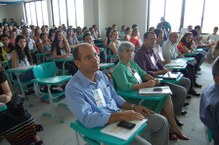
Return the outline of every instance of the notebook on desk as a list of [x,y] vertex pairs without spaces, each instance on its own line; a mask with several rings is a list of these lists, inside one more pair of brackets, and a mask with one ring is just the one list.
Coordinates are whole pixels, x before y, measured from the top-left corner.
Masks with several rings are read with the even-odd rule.
[[164,75],[163,76],[162,78],[164,79],[175,80],[176,80],[181,76],[181,72],[168,72]]
[[163,66],[168,67],[183,67],[187,64],[186,61],[183,61],[179,59],[175,59],[177,60],[171,60],[171,63],[169,63]]
[[172,94],[171,90],[170,90],[169,86],[157,86],[155,87],[145,88],[139,89],[139,94],[142,95],[149,95],[164,94]]
[[147,120],[148,119],[144,119],[140,121],[135,120],[137,121],[128,121],[135,124],[136,124],[134,128],[130,130],[131,129],[122,128],[124,127],[119,127],[118,124],[119,122],[112,123],[108,125],[102,129],[101,128],[101,132],[115,137],[125,140],[127,140],[142,126]]

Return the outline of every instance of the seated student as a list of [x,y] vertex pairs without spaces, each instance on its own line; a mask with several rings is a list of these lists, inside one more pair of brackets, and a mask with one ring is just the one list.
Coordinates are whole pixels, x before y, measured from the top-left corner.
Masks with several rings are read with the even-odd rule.
[[124,41],[130,41],[131,35],[131,28],[129,27],[128,26],[125,30],[125,36],[123,38]]
[[13,29],[10,33],[10,39],[9,40],[12,45],[15,46],[15,41],[17,34],[17,29]]
[[71,49],[73,50],[73,48],[75,48],[79,43],[75,33],[74,33],[73,29],[70,29],[70,27],[67,31],[67,39]]
[[110,38],[109,49],[108,48],[107,53],[110,57],[108,59],[109,62],[112,62],[116,64],[118,61],[118,46],[121,42],[122,41],[118,40],[119,36],[119,34],[117,30],[112,30],[110,34]]
[[201,69],[200,67],[203,62],[204,58],[204,55],[201,53],[194,53],[194,47],[193,34],[190,32],[185,32],[181,39],[180,40],[177,46],[178,50],[182,55],[191,54],[192,54],[192,57],[196,57],[195,58],[197,62],[197,64],[195,66],[195,71],[200,71]]
[[104,37],[103,44],[105,48],[108,47],[108,46],[110,42],[110,34],[112,30],[112,27],[109,27],[105,29],[106,31],[106,36]]
[[118,49],[117,51],[119,44],[122,42],[118,40],[119,36],[119,34],[117,30],[113,30],[112,32],[111,30],[110,36],[110,40],[111,40],[109,44],[109,49],[113,52],[111,53],[117,55],[118,53]]
[[153,27],[149,27],[148,31],[150,32],[150,31],[154,32],[155,28],[156,27],[151,26]]
[[94,40],[98,39],[95,34],[94,28],[92,27],[91,27],[88,29],[91,35],[92,39],[93,40]]
[[162,29],[155,29],[153,32],[155,33],[157,38],[156,43],[153,49],[154,53],[162,64],[163,65],[170,63],[170,62],[169,60],[165,60],[163,57],[163,53],[162,50],[163,52],[161,45],[162,44],[163,44],[164,33]]
[[192,29],[193,31],[193,26],[192,25],[188,25],[187,28],[187,32],[191,32]]
[[88,32],[83,35],[83,39],[84,43],[87,43],[93,46],[100,57],[100,61],[102,62],[106,62],[106,54],[104,50],[104,48],[100,48],[95,45],[93,40],[92,39],[91,34],[92,33]]
[[56,33],[55,29],[51,28],[49,31],[49,36],[48,36],[51,46],[55,38],[55,33]]
[[[21,67],[28,67],[32,65],[33,65],[31,56],[29,52],[29,49],[27,44],[26,37],[22,35],[18,35],[15,41],[15,49],[12,53],[11,60],[12,60],[11,64],[12,62],[12,68]],[[19,75],[20,81],[23,82],[32,80],[34,77],[32,70],[30,70],[28,71],[23,73]]]
[[115,30],[117,30],[117,26],[118,25],[114,24],[112,26],[112,31]]
[[35,41],[31,38],[30,37],[30,36],[28,28],[23,28],[22,34],[26,37],[28,47],[31,55],[34,63],[37,63],[37,59],[36,56],[37,50]]
[[43,41],[39,44],[39,52],[42,53],[51,53],[51,45],[48,40],[47,34],[45,33],[41,33],[40,35],[40,39]]
[[[16,114],[17,115],[16,117],[12,117],[8,115],[2,116],[0,118],[0,136],[3,136],[10,144],[15,145],[28,145],[32,143],[34,143],[34,145],[43,145],[43,143],[39,136],[37,135],[37,131],[41,131],[43,129],[41,125],[36,125],[31,115],[30,115],[27,111],[25,115],[18,115],[18,111]],[[12,93],[5,75],[0,69],[0,101],[1,103],[5,103],[8,106],[12,98]],[[0,114],[3,115],[5,114]]]
[[45,61],[51,61],[51,56],[52,58],[51,53],[51,45],[48,40],[48,37],[46,33],[41,33],[40,36],[40,38],[42,41],[39,45],[38,49],[40,53],[42,53],[46,54],[45,57]]
[[123,25],[122,24],[121,29],[119,33],[121,39],[123,40],[126,33],[125,34],[126,26],[127,25]]
[[141,46],[141,41],[139,32],[139,28],[138,27],[134,27],[133,29],[132,27],[132,32],[130,40],[131,43],[134,44],[135,48],[140,48]]
[[200,49],[201,48],[202,49],[201,53],[204,55],[206,55],[207,61],[210,63],[212,63],[212,54],[213,44],[207,44],[202,42],[202,37],[201,36],[197,36],[196,41],[197,48]]
[[[118,52],[119,53],[120,61],[116,67],[114,69],[112,74],[115,81],[116,85],[118,88],[118,90],[128,91],[141,89],[142,88],[152,87],[156,85],[159,85],[159,81],[155,80],[152,76],[149,75],[138,66],[133,60],[133,56],[134,46],[132,43],[123,41],[119,47]],[[188,140],[189,138],[182,134],[175,121],[173,107],[172,101],[170,97],[168,97],[164,107],[163,110],[162,114],[166,117],[170,124],[170,131],[172,131],[179,139]]]
[[0,36],[0,40],[3,45],[4,46],[0,47],[0,60],[3,61],[11,60],[11,54],[14,49],[14,47],[9,41],[9,37],[5,34],[4,34]]
[[216,44],[216,43],[219,39],[219,35],[217,34],[218,30],[218,27],[214,27],[213,32],[213,33],[207,35],[206,42],[209,44],[214,44],[212,45]]
[[[79,68],[77,72],[67,84],[65,90],[65,94],[67,101],[68,107],[73,114],[84,126],[88,128],[103,127],[111,123],[121,121],[141,120],[147,117],[147,126],[140,136],[137,136],[131,144],[134,145],[149,145],[150,143],[154,145],[168,145],[168,124],[166,118],[142,106],[131,104],[127,102],[121,97],[117,95],[112,85],[106,75],[102,72],[97,70],[100,68],[98,67],[99,61],[98,54],[92,46],[88,44],[80,44],[74,49],[73,54],[75,61],[74,61],[78,68]],[[97,91],[102,92],[103,96],[100,104],[97,104],[95,99]],[[101,103],[105,103],[102,107]],[[127,109],[124,111],[120,110],[122,109]]]
[[201,53],[205,56],[206,54],[211,48],[213,44],[204,44],[202,41],[201,31],[201,27],[200,26],[196,26],[195,29],[191,30],[191,32],[193,36],[193,46],[192,44],[193,49],[202,49],[202,51],[199,50],[199,53]]
[[41,29],[38,27],[36,27],[33,38],[37,47],[38,47],[39,43],[40,45],[41,40],[40,39]]
[[[173,59],[184,57],[178,50],[177,47],[179,35],[177,32],[171,32],[168,39],[163,43],[162,48],[163,56],[164,60],[169,61]],[[188,93],[195,96],[200,96],[200,94],[195,91],[193,87],[201,87],[200,85],[196,83],[196,78],[195,73],[194,64],[187,63],[187,66],[185,70],[181,70],[185,77],[189,78],[191,82],[191,85]]]
[[[156,36],[154,32],[146,32],[144,35],[144,43],[140,49],[136,52],[134,59],[135,61],[140,67],[142,69],[151,75],[155,77],[158,75],[163,75],[170,71],[170,69],[165,68],[160,62],[154,53],[153,48],[155,44],[156,38]],[[172,101],[173,99],[174,111],[176,115],[184,115],[188,112],[184,111],[180,112],[182,109],[185,99],[187,95],[187,91],[189,90],[191,82],[190,81],[190,80],[184,77],[182,77],[182,79],[178,82],[176,84],[170,83],[164,83],[169,86],[173,94]]]
[[82,41],[82,39],[84,31],[88,30],[87,29],[86,25],[85,27],[84,25],[83,30],[79,25],[76,29],[76,34],[78,41]]
[[219,92],[219,57],[217,57],[212,66],[212,76],[213,74],[214,83],[209,86],[203,91],[201,95],[200,106],[200,118],[203,123],[210,129],[211,129],[214,142],[214,145],[218,145],[219,143],[219,96],[218,98]]
[[213,49],[213,57],[216,58],[219,56],[219,40],[218,40],[215,45]]
[[[70,48],[68,43],[64,36],[63,37],[63,32],[64,31],[60,30],[56,32],[54,41],[53,42],[51,51],[52,55],[52,57],[56,59],[57,58],[65,58],[69,56],[72,56],[70,52]],[[75,63],[67,62],[65,64],[65,68],[69,71],[71,75],[74,75],[76,73],[77,69],[77,67],[73,64]],[[62,66],[63,62],[56,62],[57,67],[61,69],[62,69]]]
[[101,38],[100,35],[98,28],[96,24],[93,24],[92,26],[94,29],[95,38]]

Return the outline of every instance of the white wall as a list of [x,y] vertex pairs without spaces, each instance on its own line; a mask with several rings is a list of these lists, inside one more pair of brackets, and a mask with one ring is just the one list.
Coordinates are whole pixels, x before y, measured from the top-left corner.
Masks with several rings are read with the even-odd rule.
[[14,18],[15,21],[19,24],[20,24],[20,19],[23,18],[24,18],[24,14],[22,6],[22,4],[10,4],[12,5],[8,5],[0,6],[0,21],[4,20],[3,19],[3,18],[7,18],[8,23],[10,20],[10,18]]
[[88,27],[92,26],[93,24],[97,24],[98,20],[98,0],[84,0],[84,25]]
[[105,32],[105,28],[109,25],[109,6],[108,8],[109,4],[109,1],[107,0],[99,0],[98,6],[99,10],[98,8],[99,14],[99,19],[97,20],[100,20],[96,23],[94,24],[97,24],[99,28],[100,34],[101,32],[101,37],[104,38],[106,30]]
[[6,6],[0,6],[0,22],[2,22],[4,18],[7,18],[7,10]]
[[141,36],[143,36],[144,32],[145,32],[147,27],[146,24],[146,8],[147,0],[84,0],[85,20],[85,26],[90,26],[93,24],[97,24],[103,36],[105,33],[104,27],[105,28],[109,26],[112,26],[112,24],[117,24],[119,31],[121,27],[124,24],[131,27],[133,23],[134,24],[138,24],[140,29]]
[[9,13],[8,14],[8,18],[14,18],[14,19],[18,24],[19,26],[20,24],[20,20],[23,19],[24,19],[24,15],[23,8],[22,4],[14,4],[12,5],[8,5],[8,9]]
[[123,22],[123,5],[125,2],[125,0],[109,0],[109,22],[108,26],[111,26],[115,23],[120,31],[121,25],[125,24]]
[[122,15],[120,19],[123,21],[121,23],[126,25],[127,26],[131,27],[134,24],[138,24],[140,31],[142,37],[146,29],[146,0],[121,0],[122,2],[122,7],[124,7],[120,10],[123,10],[120,12]]

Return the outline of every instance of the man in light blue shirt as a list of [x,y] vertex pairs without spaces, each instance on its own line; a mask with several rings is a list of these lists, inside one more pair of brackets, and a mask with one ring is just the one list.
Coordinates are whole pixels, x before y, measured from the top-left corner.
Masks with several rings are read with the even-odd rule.
[[212,67],[212,74],[214,79],[214,83],[209,86],[203,91],[201,95],[200,106],[200,118],[203,123],[209,128],[211,129],[213,138],[214,140],[214,145],[219,145],[219,57],[217,57]]
[[[99,59],[98,55],[95,50],[91,45],[87,44],[81,44],[74,49],[73,54],[75,60],[74,62],[78,68],[77,72],[68,83],[66,87],[65,92],[68,107],[74,115],[85,127],[89,128],[100,127],[104,127],[105,125],[123,120],[126,121],[137,120],[141,120],[148,117],[147,127],[139,137],[138,135],[132,143],[134,145],[150,145],[150,143],[154,145],[168,145],[168,123],[165,117],[154,113],[153,111],[144,107],[128,103],[124,99],[117,95],[112,85],[106,75],[99,71],[98,72],[99,66]],[[127,111],[122,111],[119,109],[124,109]]]

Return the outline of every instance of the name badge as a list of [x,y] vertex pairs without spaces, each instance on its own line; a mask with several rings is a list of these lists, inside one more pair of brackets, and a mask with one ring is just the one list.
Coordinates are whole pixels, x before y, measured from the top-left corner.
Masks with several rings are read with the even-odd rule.
[[143,83],[142,80],[140,76],[136,71],[134,74],[134,76],[137,80],[139,84]]
[[95,100],[97,107],[100,109],[104,107],[106,107],[106,103],[104,97],[103,98],[103,94],[101,90],[102,89],[95,89],[97,90],[93,90],[93,96]]

